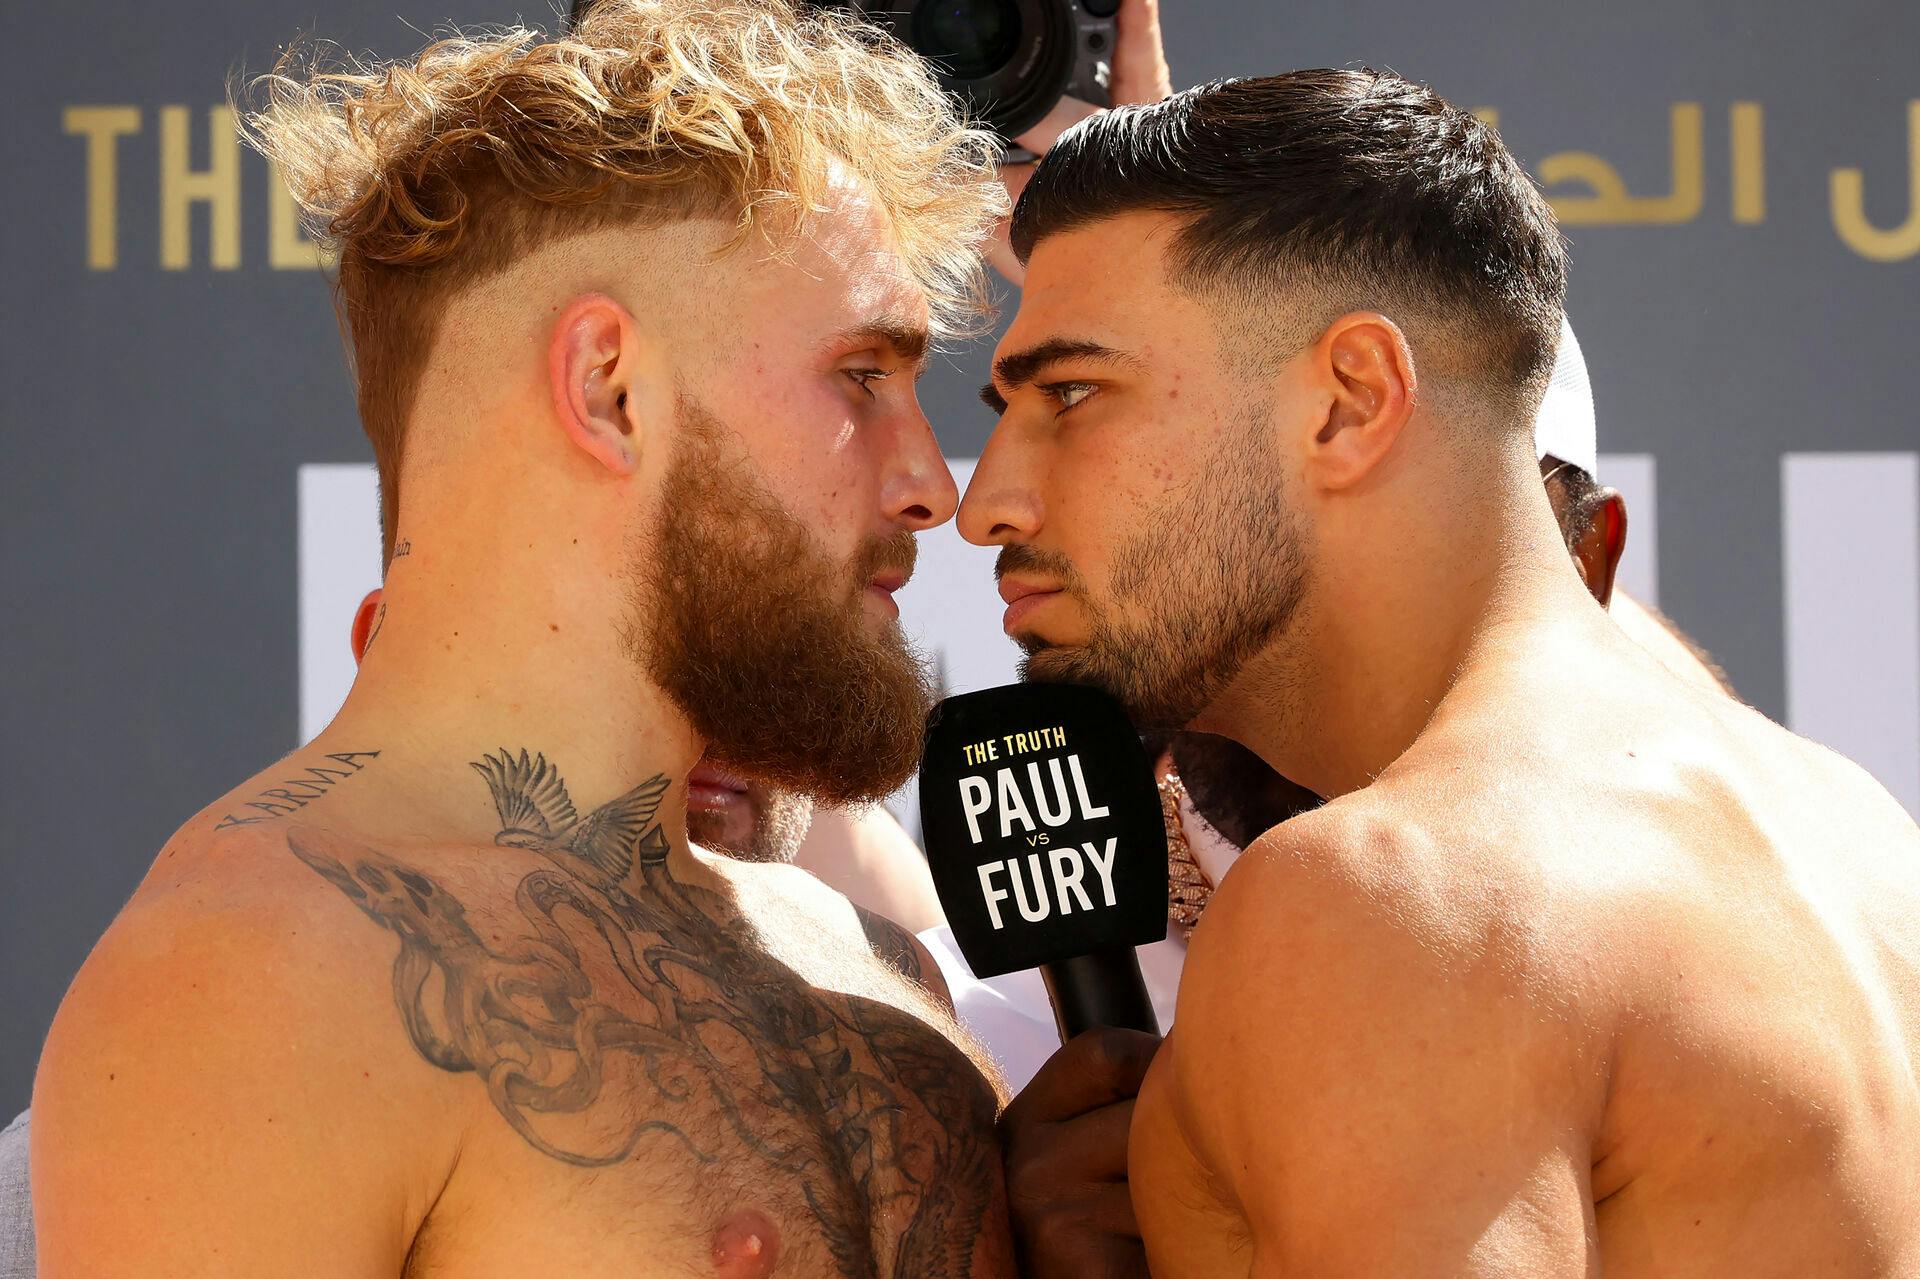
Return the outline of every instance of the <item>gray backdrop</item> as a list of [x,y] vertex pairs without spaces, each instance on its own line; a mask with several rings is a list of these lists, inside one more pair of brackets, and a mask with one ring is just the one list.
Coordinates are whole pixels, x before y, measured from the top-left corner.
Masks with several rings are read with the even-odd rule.
[[[290,34],[313,29],[352,49],[404,53],[432,26],[515,18],[478,0],[204,0],[186,5],[70,0],[8,24],[15,47],[3,85],[0,358],[7,449],[1,506],[10,613],[0,643],[9,759],[0,786],[9,845],[0,856],[0,1121],[26,1103],[39,1044],[67,981],[177,823],[297,742],[295,474],[300,463],[365,461],[324,281],[276,222],[266,166],[246,153],[229,180],[207,122],[232,70],[261,70]],[[1575,199],[1572,311],[1592,368],[1605,452],[1632,455],[1642,487],[1656,475],[1659,602],[1717,655],[1750,701],[1861,756],[1911,805],[1920,786],[1915,624],[1915,462],[1920,426],[1911,391],[1920,255],[1920,117],[1910,144],[1908,103],[1920,99],[1920,6],[1888,2],[1716,5],[1634,0],[1567,6],[1520,2],[1164,0],[1175,82],[1362,61],[1429,81],[1461,106],[1495,108],[1508,142],[1531,168],[1559,155],[1550,193]],[[924,397],[949,454],[975,455],[991,423],[971,390],[984,378],[984,346],[930,376]]]

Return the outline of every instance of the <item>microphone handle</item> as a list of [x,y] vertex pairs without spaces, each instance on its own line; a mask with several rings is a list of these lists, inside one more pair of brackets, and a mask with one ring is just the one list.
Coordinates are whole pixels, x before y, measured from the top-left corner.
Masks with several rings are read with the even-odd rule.
[[1057,1030],[1063,1043],[1095,1025],[1138,1030],[1157,1035],[1161,1032],[1133,947],[1119,946],[1046,964],[1040,970],[1054,1011]]

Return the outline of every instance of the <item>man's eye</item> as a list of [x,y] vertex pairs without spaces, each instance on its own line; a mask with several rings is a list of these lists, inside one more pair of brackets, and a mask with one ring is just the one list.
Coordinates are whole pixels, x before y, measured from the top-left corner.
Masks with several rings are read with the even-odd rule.
[[1096,389],[1095,384],[1080,382],[1055,383],[1044,388],[1045,393],[1056,401],[1063,412],[1071,409],[1081,402]]
[[892,376],[893,371],[873,368],[846,369],[844,372],[871,397],[874,393],[871,388],[871,383],[884,380]]

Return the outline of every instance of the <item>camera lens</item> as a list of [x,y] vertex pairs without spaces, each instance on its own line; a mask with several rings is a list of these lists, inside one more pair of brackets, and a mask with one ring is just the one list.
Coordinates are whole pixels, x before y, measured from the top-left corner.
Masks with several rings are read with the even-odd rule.
[[975,123],[1010,142],[1042,120],[1073,84],[1077,57],[1084,53],[1074,19],[1088,0],[808,0],[811,4],[846,7],[877,22],[930,63],[941,83]]
[[1021,16],[1013,0],[923,0],[912,16],[912,46],[958,80],[983,79],[1002,69],[1017,51],[1022,30]]

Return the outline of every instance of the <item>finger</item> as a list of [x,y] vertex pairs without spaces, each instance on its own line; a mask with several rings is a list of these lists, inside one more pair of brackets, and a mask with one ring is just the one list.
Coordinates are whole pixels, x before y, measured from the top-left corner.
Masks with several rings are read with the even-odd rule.
[[1091,1229],[1106,1237],[1137,1241],[1141,1238],[1129,1185],[1123,1181],[1102,1188],[1090,1196],[1086,1202],[1086,1222]]
[[1051,1122],[1135,1097],[1160,1041],[1156,1036],[1137,1031],[1098,1027],[1076,1036],[1053,1055],[1009,1104],[1001,1122],[1012,1131],[1033,1123]]
[[1102,108],[1073,97],[1064,95],[1040,122],[1018,136],[1015,141],[1036,156],[1043,155],[1066,129],[1082,120],[1099,113]]
[[1111,86],[1114,105],[1157,102],[1172,94],[1171,76],[1166,59],[1159,15],[1159,0],[1123,0],[1117,16],[1118,30]]
[[1040,1202],[1048,1202],[1061,1197],[1076,1198],[1090,1185],[1125,1181],[1128,1169],[1128,1139],[1135,1103],[1128,1099],[1063,1121],[1026,1129],[1009,1143],[1008,1168],[1010,1194]]
[[1038,1216],[1015,1219],[1015,1230],[1022,1256],[1021,1273],[1029,1279],[1130,1279],[1147,1276],[1145,1256],[1127,1187],[1114,1184],[1070,1206],[1060,1206]]

